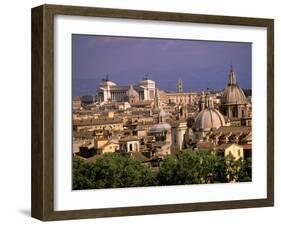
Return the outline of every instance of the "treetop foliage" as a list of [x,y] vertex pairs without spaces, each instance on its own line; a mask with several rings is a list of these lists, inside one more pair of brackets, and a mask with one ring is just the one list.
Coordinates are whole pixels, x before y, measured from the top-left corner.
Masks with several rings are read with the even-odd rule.
[[213,151],[201,150],[195,151],[186,151],[176,156],[169,155],[165,157],[159,168],[154,168],[142,163],[135,159],[128,156],[117,153],[108,153],[97,159],[95,163],[90,163],[78,158],[73,158],[73,190],[83,189],[110,188],[138,187],[149,186],[196,184],[218,183],[251,181],[251,159],[240,159],[236,160],[233,156],[229,155],[225,157],[217,154]]

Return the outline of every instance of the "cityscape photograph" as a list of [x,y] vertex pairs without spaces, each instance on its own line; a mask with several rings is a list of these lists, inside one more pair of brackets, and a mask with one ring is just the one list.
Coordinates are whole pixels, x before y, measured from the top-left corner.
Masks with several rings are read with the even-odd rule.
[[236,42],[133,37],[132,37],[72,34],[72,186],[73,190],[178,185],[252,182],[252,43]]

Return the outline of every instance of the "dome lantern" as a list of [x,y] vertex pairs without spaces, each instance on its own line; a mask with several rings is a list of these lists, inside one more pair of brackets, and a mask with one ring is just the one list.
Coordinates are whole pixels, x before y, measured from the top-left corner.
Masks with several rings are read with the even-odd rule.
[[233,70],[232,64],[230,69],[229,76],[229,85],[235,85],[236,83],[236,75],[234,71]]
[[139,101],[139,96],[138,92],[134,89],[133,85],[130,85],[130,87],[127,91],[126,93],[128,101],[130,102],[128,103],[134,103],[138,101]]

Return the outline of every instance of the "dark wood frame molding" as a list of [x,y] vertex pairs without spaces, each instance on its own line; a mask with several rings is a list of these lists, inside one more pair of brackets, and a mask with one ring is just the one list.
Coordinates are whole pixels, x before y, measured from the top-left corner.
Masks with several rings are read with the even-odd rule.
[[[43,5],[32,9],[32,122],[32,188],[31,213],[32,217],[45,221],[57,220],[107,217],[152,214],[158,214],[179,212],[212,210],[242,208],[274,206],[274,19],[269,19],[238,17],[205,15],[193,14],[160,12],[117,9],[84,7],[53,5]],[[54,174],[53,165],[53,123],[54,118],[53,114],[54,110],[53,101],[54,96],[53,73],[54,15],[92,16],[99,17],[122,18],[148,20],[185,22],[249,26],[263,27],[267,28],[267,141],[267,198],[263,199],[232,201],[209,202],[201,203],[189,203],[165,205],[112,208],[82,210],[58,211],[54,211],[54,185],[53,178]]]

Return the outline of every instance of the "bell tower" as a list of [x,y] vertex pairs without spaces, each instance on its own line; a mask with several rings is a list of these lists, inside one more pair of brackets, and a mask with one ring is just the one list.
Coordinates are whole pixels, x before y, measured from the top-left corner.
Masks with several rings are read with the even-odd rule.
[[160,97],[158,88],[155,88],[154,104],[154,110],[156,110],[160,111],[162,109],[161,106]]
[[183,93],[183,82],[180,78],[178,81],[178,93]]

